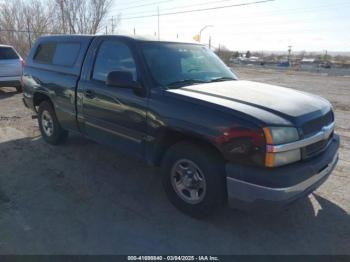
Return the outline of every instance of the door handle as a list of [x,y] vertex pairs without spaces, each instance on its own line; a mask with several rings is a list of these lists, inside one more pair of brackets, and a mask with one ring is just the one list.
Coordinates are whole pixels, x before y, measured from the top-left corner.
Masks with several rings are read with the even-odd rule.
[[84,95],[85,93],[85,97],[90,98],[91,98],[91,99],[95,97],[95,95],[94,91],[90,90],[85,90]]

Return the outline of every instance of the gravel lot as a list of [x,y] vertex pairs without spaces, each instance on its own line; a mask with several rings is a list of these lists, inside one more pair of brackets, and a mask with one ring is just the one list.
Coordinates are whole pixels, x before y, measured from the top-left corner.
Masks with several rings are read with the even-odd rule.
[[17,94],[10,88],[0,88],[0,254],[189,254],[350,254],[350,113],[350,78],[328,76],[296,72],[280,72],[274,71],[236,68],[237,75],[242,79],[248,79],[290,87],[318,94],[330,100],[335,107],[337,122],[336,128],[342,139],[339,164],[330,179],[313,195],[296,203],[280,213],[265,216],[249,214],[234,210],[224,209],[218,214],[204,221],[195,220],[180,213],[169,204],[162,190],[157,171],[106,147],[96,144],[78,136],[71,136],[65,145],[56,147],[45,144],[39,135],[37,121],[31,119],[31,112],[25,109],[21,101],[21,94]]

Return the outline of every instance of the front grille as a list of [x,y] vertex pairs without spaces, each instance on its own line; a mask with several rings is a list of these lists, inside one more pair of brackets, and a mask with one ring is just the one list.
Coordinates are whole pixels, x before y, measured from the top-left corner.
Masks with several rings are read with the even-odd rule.
[[325,126],[327,126],[334,122],[334,115],[332,110],[331,109],[328,113],[318,118],[312,120],[302,125],[302,129],[304,137],[311,135],[320,131]]
[[[302,130],[304,139],[305,138],[311,136],[321,131],[323,127],[327,126],[334,122],[334,114],[332,110],[329,111],[329,112],[322,116],[312,120],[302,125]],[[333,136],[333,132],[329,137],[330,138],[315,143],[302,148],[302,159],[306,159],[311,158],[318,155],[324,151],[327,147],[329,143]]]
[[329,137],[328,139],[320,141],[305,147],[302,150],[302,158],[305,159],[307,159],[316,156],[324,151],[327,147],[329,143],[333,136],[333,132]]

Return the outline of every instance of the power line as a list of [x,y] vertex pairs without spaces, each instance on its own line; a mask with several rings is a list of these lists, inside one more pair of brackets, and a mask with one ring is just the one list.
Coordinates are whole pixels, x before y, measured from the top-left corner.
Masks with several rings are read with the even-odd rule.
[[[21,29],[0,29],[0,32],[7,32],[22,33],[35,33],[34,31]],[[52,33],[45,32],[41,32],[39,33],[48,34],[54,34],[51,32]]]
[[[327,11],[331,8],[335,7],[336,8],[340,6],[347,5],[345,6],[349,5],[349,2],[342,2],[344,3],[333,4],[321,5],[317,6],[313,6],[309,8],[298,8],[288,9],[284,9],[274,10],[277,11],[271,14],[275,14],[277,15],[288,14],[310,13],[308,11],[315,12],[315,10],[326,9]],[[261,16],[258,12],[255,16],[262,17],[273,17],[273,15],[266,15],[263,12]],[[161,9],[164,11],[183,8],[185,7],[176,7],[174,8]],[[136,12],[136,13],[129,14],[131,15],[141,14],[140,13],[144,14],[146,12]],[[149,15],[156,15],[152,10],[152,13],[148,11]],[[251,18],[249,17],[243,17],[243,18],[251,20]],[[241,17],[235,16],[235,20],[236,19]],[[231,0],[224,0],[227,1],[233,1]]]
[[197,6],[200,5],[202,6],[205,5],[220,3],[225,2],[232,1],[234,0],[218,0],[216,1],[212,1],[201,3],[194,4],[183,6],[171,8],[165,9],[162,10],[165,11],[177,9],[181,9],[184,8]]
[[136,4],[142,2],[143,2],[144,4],[145,0],[136,0],[138,1],[133,1],[129,2],[128,0],[128,3],[121,3],[118,5],[122,5],[123,7],[123,4],[126,8],[130,6],[130,4]]
[[133,9],[135,9],[136,8],[148,6],[160,4],[162,3],[174,1],[175,0],[162,0],[164,1],[160,1],[149,3],[139,5],[127,7],[126,8],[116,9],[120,11],[126,10]]
[[[258,27],[262,25],[264,26],[266,25],[270,25],[276,27],[287,25],[306,24],[314,24],[314,18],[292,20],[287,22],[278,20],[274,18],[274,20],[265,20],[267,19],[262,20],[258,19],[253,22],[223,22],[215,23],[216,28],[217,27],[231,26],[252,25]],[[196,25],[189,25],[185,23],[177,23],[179,22],[174,23],[168,22],[167,25],[171,24],[174,25],[175,23],[177,28],[198,28],[198,26]],[[347,14],[344,16],[337,16],[327,17],[327,20],[324,20],[320,22],[322,23],[331,23],[339,19],[340,18],[348,18]],[[141,24],[140,28],[144,28],[151,27],[146,25],[142,26]]]
[[[230,5],[213,7],[209,8],[196,9],[190,10],[180,11],[176,12],[164,13],[159,14],[160,17],[161,16],[171,15],[188,13],[205,11],[221,9],[226,8],[237,7],[242,6],[246,6],[251,5],[258,4],[275,1],[276,0],[263,0],[261,1],[257,1],[245,3]],[[153,14],[155,15],[136,16],[134,17],[130,17],[122,18],[125,20],[135,19],[142,18],[153,17],[158,16],[158,14]]]
[[[234,34],[241,32],[236,30],[231,27],[244,25],[245,26],[249,26],[249,30],[247,30],[247,27],[244,27],[247,34],[251,34],[254,32],[261,32],[261,30],[267,30],[262,27],[257,27],[251,23],[227,23],[223,24],[215,24],[216,28],[221,28],[212,33],[214,34],[218,34],[218,32],[224,31],[226,35],[230,30]],[[294,25],[299,24],[303,26],[303,29],[297,29],[297,32],[303,32],[305,25],[313,25],[313,21],[309,21],[287,22],[283,22],[277,21],[269,23],[263,23],[258,21],[257,24],[270,25],[268,29],[275,30],[284,30],[281,32],[291,32],[291,28],[284,29],[285,26],[290,25]],[[193,29],[193,31],[197,31],[198,27],[197,25],[176,25],[176,28],[181,31],[185,28],[188,29]],[[153,26],[138,26],[137,29],[145,31],[152,30]],[[327,21],[324,21],[324,25],[329,25],[327,24],[333,23],[334,20],[330,20],[328,17]],[[317,32],[317,29],[308,29],[308,31],[313,31]],[[343,18],[348,18],[348,16],[344,16]],[[332,18],[338,18],[337,16]],[[339,29],[339,27],[333,29]],[[346,30],[345,28],[341,30]]]
[[[305,21],[312,21],[315,19],[309,16],[308,19],[299,19],[288,22],[283,21],[279,21],[280,17],[273,15],[263,15],[264,13],[255,15],[258,19],[251,20],[251,17],[243,17],[235,16],[235,20],[240,20],[238,21],[244,20],[241,22],[231,23],[226,20],[228,19],[219,19],[219,21],[224,20],[223,23],[221,22],[216,23],[216,26],[221,26],[228,25],[232,26],[239,25],[260,25],[262,24],[267,25],[271,24],[272,25],[282,25],[289,24],[302,23]],[[310,8],[306,8],[286,9],[276,10],[276,13],[271,13],[278,15],[293,14],[308,13],[312,12],[313,13],[317,10],[327,11],[334,7],[337,8],[340,6],[349,6],[350,3],[343,3],[340,5],[325,5],[317,6]],[[183,21],[181,22],[167,22],[167,25],[172,24],[176,24],[176,26],[181,28],[198,27],[189,25]],[[327,20],[324,20],[324,22],[331,22],[331,19],[336,18],[347,18],[347,16],[333,16],[331,17],[327,16]],[[139,26],[142,27],[149,27],[144,25]],[[267,19],[260,19],[265,18]]]
[[[277,30],[263,31],[259,30],[251,31],[241,31],[229,32],[225,32],[221,31],[221,32],[215,34],[218,35],[228,35],[228,33],[232,35],[233,36],[240,35],[244,35],[255,36],[259,34],[274,34],[278,33],[278,36],[283,35],[289,35],[293,34],[294,35],[296,34],[311,33],[315,31],[315,29],[311,28],[305,28],[307,29],[297,30],[299,29],[293,30],[287,30],[289,31],[283,30]],[[338,31],[342,32],[347,29],[345,28],[334,28],[330,27],[332,28],[323,28],[323,32],[333,32]]]
[[[0,32],[15,32],[24,33],[28,33],[28,31],[26,30],[22,30],[8,29],[0,29]],[[32,31],[29,32],[34,33]]]
[[40,32],[36,32],[31,30],[15,29],[0,29],[0,32],[18,33],[27,33],[25,34],[31,33],[35,34],[36,33],[40,33],[40,35],[48,34],[53,35],[53,34],[58,35],[58,34],[62,34],[64,33],[56,32],[45,32],[47,31]]
[[[220,0],[216,1],[209,1],[209,2],[193,4],[189,5],[181,6],[171,8],[167,8],[161,10],[163,11],[168,11],[172,10],[188,8],[189,7],[202,6],[211,4],[222,3],[220,2],[236,1],[234,0]],[[146,12],[134,12],[130,14],[129,15],[145,14],[144,13]],[[153,11],[152,12],[153,14]]]

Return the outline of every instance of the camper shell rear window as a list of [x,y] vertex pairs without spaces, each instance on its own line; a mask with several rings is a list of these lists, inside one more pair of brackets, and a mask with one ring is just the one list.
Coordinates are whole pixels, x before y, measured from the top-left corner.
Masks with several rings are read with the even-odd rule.
[[80,43],[74,42],[65,42],[61,43],[57,42],[48,42],[44,43],[40,43],[38,47],[32,60],[37,63],[49,64],[58,66],[73,67],[77,59],[81,48]]

